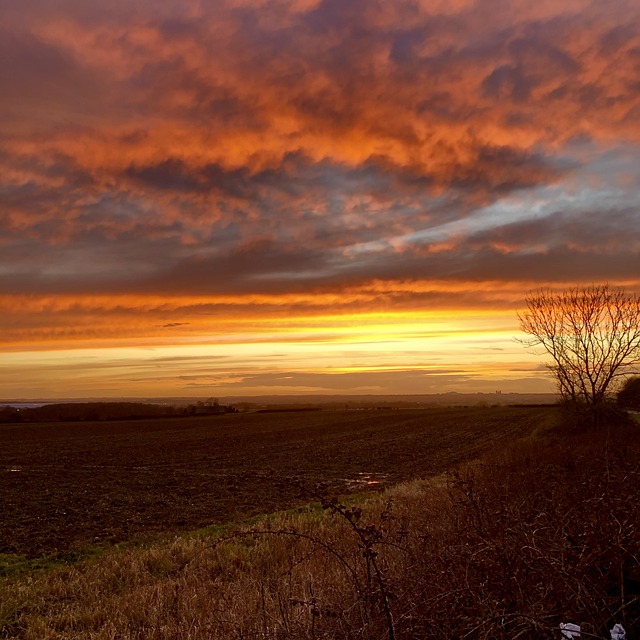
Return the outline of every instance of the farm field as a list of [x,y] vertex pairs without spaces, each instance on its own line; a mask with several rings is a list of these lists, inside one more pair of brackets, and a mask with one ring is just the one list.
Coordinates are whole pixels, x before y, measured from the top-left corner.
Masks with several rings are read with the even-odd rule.
[[409,410],[288,412],[109,422],[21,424],[0,425],[0,503],[2,510],[0,553],[36,557],[48,553],[66,554],[93,545],[154,538],[162,534],[227,522],[311,501],[294,477],[308,488],[325,481],[336,494],[380,488],[406,479],[431,476],[529,433],[552,412],[553,408],[476,407]]

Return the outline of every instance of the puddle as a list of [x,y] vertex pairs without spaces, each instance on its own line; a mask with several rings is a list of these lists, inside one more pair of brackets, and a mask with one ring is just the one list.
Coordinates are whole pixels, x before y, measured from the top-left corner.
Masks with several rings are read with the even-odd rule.
[[380,485],[388,478],[388,474],[378,474],[362,472],[359,472],[355,478],[343,478],[342,480],[350,490],[359,488],[374,487]]

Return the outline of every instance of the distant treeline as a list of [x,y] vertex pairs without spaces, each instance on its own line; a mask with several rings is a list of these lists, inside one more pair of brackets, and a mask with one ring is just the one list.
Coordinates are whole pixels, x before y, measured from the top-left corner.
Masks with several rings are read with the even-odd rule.
[[207,401],[183,406],[153,404],[130,402],[57,403],[30,408],[0,407],[0,423],[99,421],[173,417],[203,415],[218,415],[238,412],[235,407],[220,404],[215,401]]
[[291,412],[309,412],[320,411],[323,409],[320,407],[289,407],[275,408],[265,408],[256,410],[256,413],[268,413]]

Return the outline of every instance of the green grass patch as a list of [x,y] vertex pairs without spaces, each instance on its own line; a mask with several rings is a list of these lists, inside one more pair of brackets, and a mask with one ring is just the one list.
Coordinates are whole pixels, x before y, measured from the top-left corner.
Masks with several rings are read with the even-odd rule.
[[57,569],[94,558],[100,558],[107,550],[107,548],[94,546],[91,546],[75,551],[66,552],[58,554],[48,554],[33,558],[28,558],[22,555],[14,554],[0,554],[0,578],[11,578],[26,573],[41,572],[53,569]]

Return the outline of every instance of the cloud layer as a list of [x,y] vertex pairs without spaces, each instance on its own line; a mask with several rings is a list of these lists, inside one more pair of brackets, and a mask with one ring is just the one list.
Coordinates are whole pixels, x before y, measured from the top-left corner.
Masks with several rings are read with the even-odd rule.
[[81,340],[164,340],[167,330],[189,338],[215,334],[217,323],[236,317],[239,328],[250,318],[310,317],[320,313],[318,301],[335,313],[366,313],[385,308],[409,311],[426,308],[514,308],[531,284],[611,281],[638,288],[640,274],[640,5],[633,0],[570,0],[565,2],[510,0],[401,0],[397,2],[362,0],[178,0],[123,2],[0,0],[0,305],[3,311],[1,343],[8,349]]

